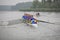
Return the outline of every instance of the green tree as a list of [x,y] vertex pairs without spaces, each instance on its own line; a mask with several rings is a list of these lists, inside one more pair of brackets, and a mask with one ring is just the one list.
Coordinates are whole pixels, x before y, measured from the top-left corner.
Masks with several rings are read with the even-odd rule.
[[47,2],[51,3],[51,0],[47,0]]
[[33,0],[32,7],[33,8],[38,8],[39,6],[39,0]]
[[42,3],[45,3],[45,0],[42,0]]
[[60,8],[60,0],[55,0],[53,1],[54,3],[55,8]]

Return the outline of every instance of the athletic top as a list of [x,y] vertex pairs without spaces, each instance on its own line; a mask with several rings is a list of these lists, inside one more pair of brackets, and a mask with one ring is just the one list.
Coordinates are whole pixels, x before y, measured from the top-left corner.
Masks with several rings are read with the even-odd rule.
[[31,18],[31,23],[33,24],[37,24],[37,23],[35,18]]
[[36,24],[38,23],[34,21],[36,20],[31,20],[32,22],[32,24]]
[[22,18],[27,19],[27,16],[23,16]]
[[27,20],[31,19],[31,17],[29,16],[25,16],[21,17]]

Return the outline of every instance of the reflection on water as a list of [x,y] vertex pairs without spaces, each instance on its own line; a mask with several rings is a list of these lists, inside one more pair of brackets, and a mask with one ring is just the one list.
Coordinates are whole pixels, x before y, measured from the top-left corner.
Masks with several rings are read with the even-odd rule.
[[[30,40],[28,39],[33,40],[59,40],[60,38],[60,25],[56,25],[59,24],[60,24],[60,20],[59,22],[60,18],[60,13],[52,12],[39,12],[41,15],[40,17],[37,17],[37,19],[46,21],[51,22],[57,23],[58,24],[54,24],[42,23],[41,22],[39,23],[38,24],[39,27],[37,28],[35,28],[28,26],[27,25],[22,23],[13,25],[5,26],[0,26],[0,39],[3,40],[21,40],[19,39],[26,40]],[[32,15],[37,16],[35,15],[37,12],[17,12],[19,11],[15,12],[15,11],[10,12],[4,11],[5,12],[0,11],[0,21],[7,21],[12,20],[21,19],[22,15],[25,13],[34,14]]]

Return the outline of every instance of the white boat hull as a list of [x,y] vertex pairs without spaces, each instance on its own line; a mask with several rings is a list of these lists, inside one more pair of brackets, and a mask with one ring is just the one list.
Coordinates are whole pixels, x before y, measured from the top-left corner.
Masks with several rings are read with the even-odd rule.
[[33,24],[31,25],[37,28],[39,26],[37,24]]
[[33,24],[27,23],[27,24],[36,28],[39,26],[37,24]]

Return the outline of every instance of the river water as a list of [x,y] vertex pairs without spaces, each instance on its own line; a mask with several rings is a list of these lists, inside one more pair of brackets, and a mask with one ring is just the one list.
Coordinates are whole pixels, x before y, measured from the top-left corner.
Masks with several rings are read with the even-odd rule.
[[[28,26],[25,24],[21,23],[13,25],[5,26],[0,26],[0,40],[60,40],[60,13],[58,12],[39,12],[40,14],[40,16],[35,18],[37,18],[37,19],[46,21],[54,23],[55,23],[57,24],[52,24],[40,22],[38,24],[38,28],[33,28],[35,27]],[[12,20],[21,19],[21,17],[22,17],[24,13],[28,13],[33,15],[36,16],[35,14],[38,12],[23,12],[19,11],[21,12],[17,11],[0,11],[0,21],[8,21]],[[12,23],[13,23],[13,22],[12,21]],[[0,24],[1,24],[1,23],[0,22]]]

